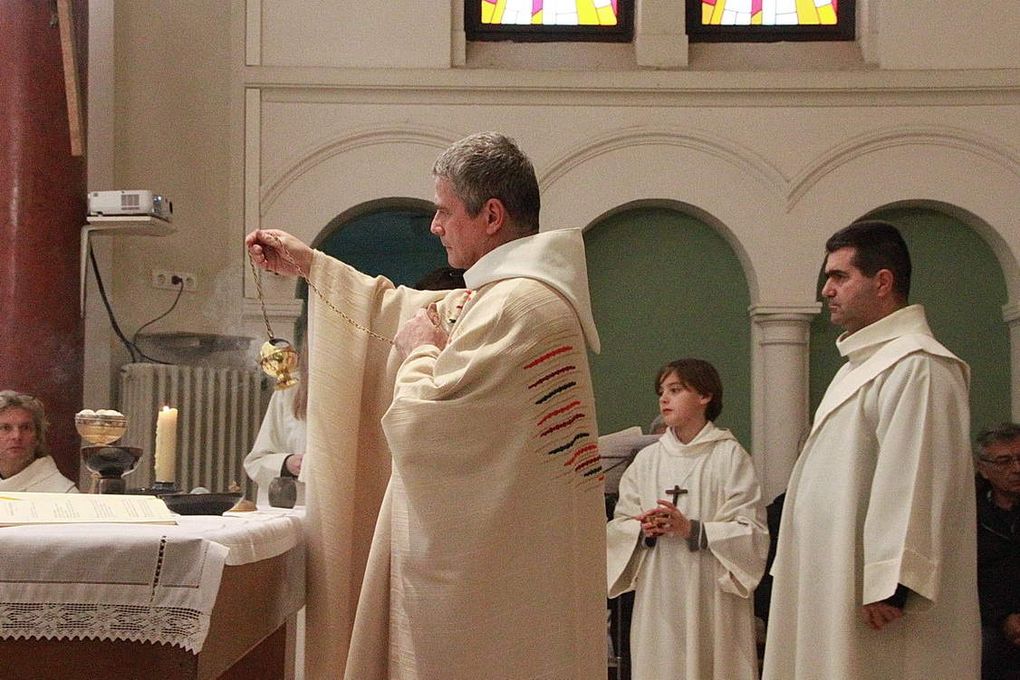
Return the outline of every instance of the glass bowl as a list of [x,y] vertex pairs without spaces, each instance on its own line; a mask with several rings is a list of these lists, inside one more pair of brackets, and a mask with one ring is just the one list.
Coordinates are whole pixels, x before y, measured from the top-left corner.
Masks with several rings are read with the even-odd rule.
[[96,445],[108,445],[118,440],[124,434],[127,424],[127,418],[120,414],[113,415],[107,414],[80,414],[75,415],[75,425],[78,432],[86,441]]

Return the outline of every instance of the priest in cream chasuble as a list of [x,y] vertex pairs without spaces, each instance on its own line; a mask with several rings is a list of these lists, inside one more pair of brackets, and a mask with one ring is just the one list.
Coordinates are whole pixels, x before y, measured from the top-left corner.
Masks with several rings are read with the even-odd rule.
[[510,139],[495,133],[481,133],[455,143],[435,164],[436,212],[431,229],[443,242],[451,266],[464,268],[468,289],[443,293],[413,291],[360,273],[281,232],[255,231],[245,239],[254,263],[275,272],[306,275],[311,285],[308,446],[300,477],[307,483],[308,611],[307,676],[376,680],[515,678],[591,680],[606,673],[605,547],[603,482],[586,345],[598,352],[598,339],[591,313],[582,235],[577,229],[538,232],[539,188],[530,162]]
[[[487,254],[464,275],[471,291],[453,291],[438,301],[439,317],[451,332],[445,349],[425,344],[400,362],[377,340],[357,332],[323,304],[313,303],[312,354],[309,403],[310,451],[302,473],[310,488],[309,655],[342,655],[344,647],[328,650],[316,642],[322,632],[344,627],[336,605],[353,601],[357,583],[345,577],[357,559],[336,542],[336,523],[355,517],[355,527],[342,529],[364,536],[364,525],[379,514],[353,629],[345,678],[364,680],[390,678],[539,678],[588,680],[605,673],[604,503],[592,393],[585,349],[585,332],[597,343],[588,305],[582,241],[579,231],[562,229],[513,241]],[[394,333],[399,320],[436,298],[436,294],[391,287],[317,253],[311,280],[330,296],[359,301],[360,322],[380,333]],[[392,471],[381,507],[358,488],[359,474],[376,477],[392,455]]]
[[980,635],[977,609],[974,480],[969,441],[968,367],[934,339],[920,305],[885,307],[886,264],[876,273],[862,272],[863,262],[852,258],[854,247],[831,250],[827,244],[826,285],[823,289],[834,321],[847,329],[836,345],[847,361],[832,381],[817,410],[813,427],[792,473],[780,527],[763,676],[772,680],[978,678]]

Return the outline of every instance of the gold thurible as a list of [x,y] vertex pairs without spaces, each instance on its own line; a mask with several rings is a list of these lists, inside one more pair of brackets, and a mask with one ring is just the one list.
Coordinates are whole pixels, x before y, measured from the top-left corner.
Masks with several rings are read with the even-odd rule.
[[261,284],[261,277],[249,252],[249,261],[255,281],[258,296],[267,333],[268,339],[260,348],[259,365],[266,374],[275,379],[274,390],[284,390],[297,384],[298,380],[294,373],[298,366],[299,360],[298,353],[289,341],[274,336],[268,316]]
[[294,373],[299,363],[299,355],[290,342],[284,339],[272,337],[261,346],[259,364],[265,373],[276,380],[274,387],[277,391],[297,385],[298,380]]

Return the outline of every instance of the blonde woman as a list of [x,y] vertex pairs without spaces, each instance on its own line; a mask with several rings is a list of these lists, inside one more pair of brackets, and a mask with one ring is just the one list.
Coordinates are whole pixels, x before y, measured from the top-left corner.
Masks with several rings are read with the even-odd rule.
[[42,403],[32,396],[9,390],[0,391],[0,491],[19,492],[48,492],[61,493],[78,491],[74,483],[61,474],[50,455],[46,441],[46,432],[49,424]]

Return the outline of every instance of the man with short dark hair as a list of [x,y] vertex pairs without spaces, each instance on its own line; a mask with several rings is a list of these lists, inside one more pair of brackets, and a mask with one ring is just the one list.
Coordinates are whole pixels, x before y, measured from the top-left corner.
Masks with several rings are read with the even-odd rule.
[[791,475],[779,535],[763,677],[771,680],[976,678],[979,666],[972,469],[969,453],[968,367],[934,339],[921,305],[907,305],[911,268],[907,246],[894,225],[872,220],[855,223],[833,235],[826,244],[823,294],[833,323],[845,328],[836,345],[847,361],[831,382],[816,412],[813,427]]
[[[576,228],[539,232],[539,189],[532,164],[511,139],[496,133],[481,133],[458,141],[440,155],[433,168],[436,212],[431,227],[446,249],[450,266],[463,268],[467,290],[439,293],[397,288],[383,278],[369,278],[280,232],[260,229],[247,237],[254,262],[275,272],[306,275],[311,285],[308,449],[301,474],[308,482],[309,566],[309,677],[357,680],[460,680],[530,678],[589,680],[605,675],[605,550],[603,480],[586,343],[598,351],[598,339],[590,309],[583,240]],[[375,524],[366,568],[363,552]],[[355,597],[358,606],[351,631],[350,615]]]
[[982,623],[982,679],[987,680],[1015,680],[1020,678],[1020,423],[1005,423],[983,431],[977,438],[976,467],[983,483],[977,497],[978,537],[978,584]]

